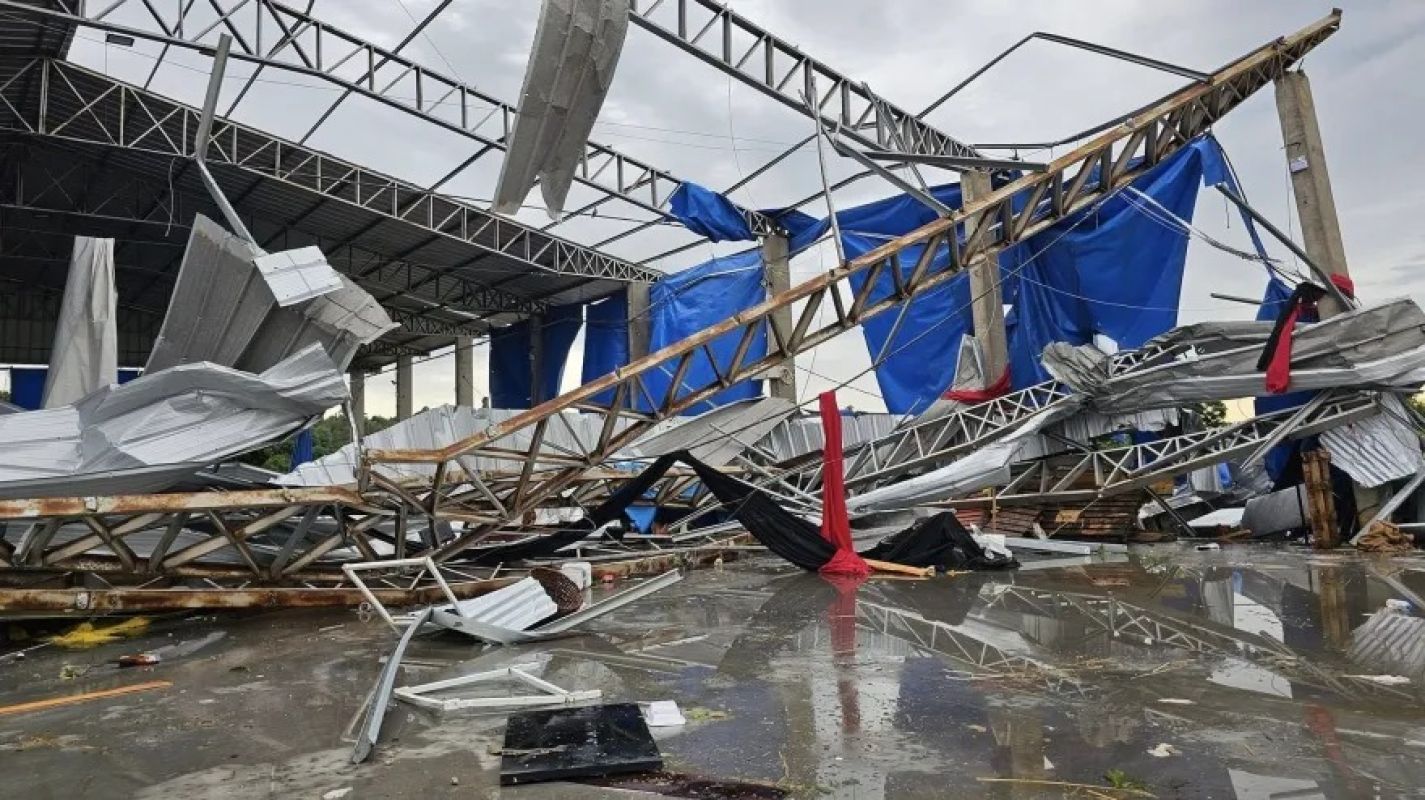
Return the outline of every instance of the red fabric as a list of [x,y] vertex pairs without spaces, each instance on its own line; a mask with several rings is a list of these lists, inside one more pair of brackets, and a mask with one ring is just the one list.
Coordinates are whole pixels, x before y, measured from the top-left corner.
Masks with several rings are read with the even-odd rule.
[[1329,276],[1332,283],[1345,295],[1350,298],[1355,298],[1355,293],[1354,284],[1352,280],[1349,276],[1337,274],[1333,274]]
[[843,470],[842,422],[834,390],[820,394],[819,405],[824,434],[823,503],[822,536],[837,548],[833,557],[819,569],[821,573],[836,575],[867,576],[870,569],[855,551],[852,543],[847,509]]
[[1292,338],[1296,322],[1301,310],[1301,305],[1295,305],[1290,309],[1266,372],[1265,388],[1271,394],[1284,394],[1290,386],[1290,365],[1292,349]]
[[1006,368],[1000,377],[992,384],[983,389],[969,390],[949,390],[943,395],[943,399],[957,401],[965,403],[980,403],[996,398],[1008,393],[1011,383],[1010,369]]

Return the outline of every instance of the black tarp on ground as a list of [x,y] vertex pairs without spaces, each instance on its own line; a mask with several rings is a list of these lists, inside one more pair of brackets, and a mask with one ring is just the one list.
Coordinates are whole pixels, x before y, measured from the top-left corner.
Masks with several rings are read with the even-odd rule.
[[[605,502],[590,510],[587,517],[560,531],[520,542],[483,549],[469,557],[468,562],[487,565],[547,556],[582,539],[595,529],[622,516],[626,508],[643,496],[678,461],[690,467],[721,504],[762,544],[777,555],[803,569],[816,572],[833,557],[836,548],[823,538],[817,525],[783,508],[772,496],[758,488],[707,465],[683,450],[662,456],[614,492]],[[947,570],[974,570],[1015,568],[1017,561],[996,556],[984,550],[949,511],[918,522],[859,555],[863,557],[917,567],[934,567]]]

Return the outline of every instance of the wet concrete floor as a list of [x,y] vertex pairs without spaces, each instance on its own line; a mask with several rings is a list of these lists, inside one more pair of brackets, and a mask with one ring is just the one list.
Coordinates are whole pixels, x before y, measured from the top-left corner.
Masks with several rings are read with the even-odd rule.
[[[763,784],[797,798],[1144,797],[1107,788],[1113,782],[1162,798],[1335,798],[1419,796],[1425,765],[1425,612],[1391,608],[1425,590],[1425,558],[1384,559],[1245,546],[1200,553],[1185,545],[1157,545],[1112,559],[1036,560],[1017,572],[836,585],[764,558],[691,574],[681,583],[595,622],[587,635],[521,648],[485,648],[454,635],[419,636],[408,651],[398,686],[533,660],[544,678],[567,689],[601,689],[604,702],[678,701],[688,724],[654,731],[670,772]],[[500,790],[498,770],[505,714],[435,713],[396,703],[369,763],[349,764],[356,720],[394,636],[381,622],[349,611],[293,611],[153,620],[146,632],[89,649],[35,648],[22,659],[0,659],[0,706],[156,680],[172,686],[65,707],[0,716],[0,798],[187,798],[626,797],[632,792],[564,783]],[[164,657],[157,666],[120,669],[110,663],[120,655],[156,650]],[[1049,782],[1092,785],[1098,794]]]

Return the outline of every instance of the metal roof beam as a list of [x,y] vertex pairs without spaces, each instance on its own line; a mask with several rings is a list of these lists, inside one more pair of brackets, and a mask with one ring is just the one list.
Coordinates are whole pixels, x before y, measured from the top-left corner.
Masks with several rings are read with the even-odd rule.
[[[415,185],[241,125],[219,119],[214,125],[209,161],[215,169],[235,170],[319,195],[346,206],[365,210],[387,220],[415,226],[439,237],[510,259],[548,273],[627,282],[656,280],[661,273],[619,259]],[[17,114],[0,113],[0,128],[62,140],[76,140],[107,147],[126,147],[188,160],[192,144],[181,132],[195,129],[199,110],[69,62],[38,58],[32,68],[45,72],[37,119],[32,121]],[[16,83],[0,88],[0,99],[14,108],[23,108]]]
[[[230,30],[241,30],[252,34],[238,39],[231,59],[316,77],[503,151],[518,111],[515,106],[400,54],[396,49],[387,49],[274,0],[240,0],[222,3],[212,2]],[[574,180],[660,215],[668,197],[684,180],[603,144],[589,141]],[[114,24],[104,18],[121,6],[141,4],[142,0],[120,0],[101,10],[77,15],[36,7],[14,0],[0,0],[0,8],[59,20],[174,46],[207,51],[213,46],[215,24],[198,29],[181,24],[192,8],[180,6],[178,23],[171,25],[149,7],[148,14],[160,31]],[[742,208],[755,231],[776,229],[772,220],[758,212]],[[358,81],[344,77],[353,64],[364,68]],[[300,63],[278,60],[282,53],[291,53]],[[234,14],[240,7],[250,7],[253,13]],[[276,44],[265,41],[276,33],[282,34]],[[496,135],[485,131],[496,126]]]
[[913,153],[978,158],[979,152],[872,93],[865,84],[851,79],[741,15],[712,0],[655,0],[649,4],[633,0],[629,19],[643,29],[801,113],[811,115],[804,98],[813,98],[819,119],[830,129],[838,129],[867,147],[879,149],[903,149]]

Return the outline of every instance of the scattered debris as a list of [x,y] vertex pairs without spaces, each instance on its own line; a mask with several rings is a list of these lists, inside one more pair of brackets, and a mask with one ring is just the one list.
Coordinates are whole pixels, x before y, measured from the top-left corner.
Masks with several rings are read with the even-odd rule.
[[514,785],[553,780],[659,770],[663,765],[662,757],[637,704],[626,703],[571,709],[524,712],[510,716],[507,724],[500,773],[501,785]]
[[91,622],[83,622],[65,633],[50,638],[50,643],[66,649],[89,649],[125,638],[141,635],[147,631],[150,624],[149,617],[133,617],[116,623],[100,627]]
[[97,700],[164,688],[172,686],[172,682],[159,680],[114,688],[94,691],[5,706],[0,706],[0,716],[41,711]]
[[674,727],[686,724],[686,720],[678,707],[676,701],[652,701],[644,711],[645,719],[650,727]]
[[[524,663],[500,669],[489,671],[407,687],[397,688],[394,693],[396,697],[421,707],[442,711],[477,709],[485,710],[556,705],[573,705],[599,699],[602,695],[600,690],[570,691],[531,675],[530,671],[539,668],[537,663]],[[430,696],[434,693],[481,684],[490,684],[503,680],[513,680],[538,690],[540,694],[517,696],[499,696],[442,698]]]
[[1147,751],[1149,755],[1160,758],[1168,757],[1180,754],[1180,752],[1175,746],[1165,743],[1161,743]]
[[402,634],[383,667],[366,707],[366,714],[351,757],[352,763],[362,763],[368,758],[379,737],[381,725],[394,690],[395,679],[404,653],[414,635],[430,617],[432,611],[428,608],[418,613]]
[[1356,548],[1366,552],[1385,553],[1405,553],[1413,551],[1415,546],[1413,537],[1405,533],[1397,526],[1381,520],[1377,520],[1372,522],[1365,532],[1355,540]]

